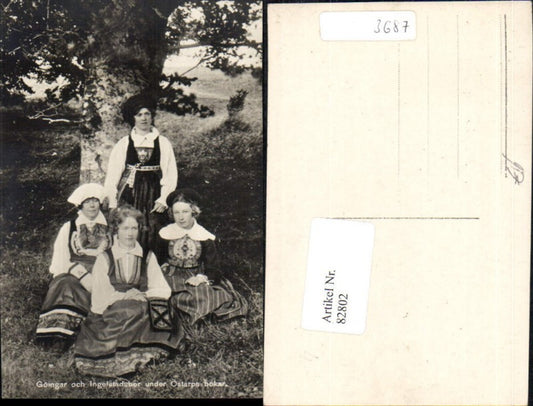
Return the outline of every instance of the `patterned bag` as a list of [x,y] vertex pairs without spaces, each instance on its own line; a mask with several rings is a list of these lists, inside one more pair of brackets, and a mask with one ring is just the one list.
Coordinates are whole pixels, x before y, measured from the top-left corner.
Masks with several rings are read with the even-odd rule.
[[171,312],[169,304],[167,299],[157,298],[152,298],[148,300],[149,311],[151,324],[154,329],[160,331],[173,331],[174,327],[172,321]]

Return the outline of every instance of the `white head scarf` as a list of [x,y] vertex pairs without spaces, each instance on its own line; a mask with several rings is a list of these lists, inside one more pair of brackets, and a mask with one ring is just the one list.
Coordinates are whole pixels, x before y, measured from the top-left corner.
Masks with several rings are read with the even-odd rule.
[[70,204],[71,203],[76,206],[80,206],[86,199],[93,198],[97,198],[100,202],[101,205],[105,197],[105,191],[103,186],[99,184],[95,183],[87,183],[79,186],[71,195],[67,200]]

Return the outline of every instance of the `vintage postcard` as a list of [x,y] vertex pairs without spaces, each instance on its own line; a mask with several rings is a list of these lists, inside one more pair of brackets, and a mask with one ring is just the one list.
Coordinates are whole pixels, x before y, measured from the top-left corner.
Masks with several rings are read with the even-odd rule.
[[0,208],[1,364],[2,398],[208,398],[261,399],[263,395],[263,326],[265,191],[265,146],[263,126],[263,3],[259,1],[45,1],[7,0],[1,2],[0,111]]
[[408,405],[527,404],[530,259],[532,65],[531,2],[409,2],[274,4],[268,6],[268,139],[265,352],[265,405]]

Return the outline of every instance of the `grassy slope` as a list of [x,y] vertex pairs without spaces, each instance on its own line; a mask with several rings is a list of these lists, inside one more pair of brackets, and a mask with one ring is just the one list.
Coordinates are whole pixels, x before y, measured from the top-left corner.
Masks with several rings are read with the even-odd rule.
[[[79,376],[74,367],[72,351],[58,352],[44,350],[33,343],[33,335],[42,301],[50,280],[48,266],[51,256],[51,246],[60,225],[76,212],[65,200],[78,183],[79,165],[78,134],[66,127],[6,130],[5,124],[1,135],[0,190],[1,205],[0,218],[1,245],[0,264],[2,355],[2,397],[54,398],[58,397],[73,398],[138,397],[151,398],[262,397],[263,260],[262,243],[262,213],[258,204],[245,210],[232,210],[236,202],[217,203],[225,212],[221,214],[206,206],[200,221],[209,229],[215,230],[222,243],[224,259],[236,287],[247,297],[251,308],[248,318],[221,323],[202,322],[194,328],[195,343],[183,354],[158,366],[150,366],[129,380],[142,383],[141,388],[99,388],[90,386],[90,381],[102,383],[105,379]],[[226,137],[220,129],[226,118],[225,105],[228,97],[241,87],[250,91],[242,115],[248,126],[241,133],[235,132],[234,136],[261,137],[261,89],[253,78],[244,76],[231,80],[223,76],[204,74],[200,83],[192,90],[211,97],[198,100],[213,107],[217,114],[203,121],[193,117],[177,117],[167,113],[158,114],[156,126],[173,141],[178,158],[180,173],[180,186],[194,187],[201,191],[207,186],[213,194],[220,195],[217,185],[223,185],[223,181],[199,184],[202,178],[217,175],[197,168],[188,169],[198,160],[206,164],[213,163],[210,157],[195,155],[199,140],[205,145],[214,137]],[[64,389],[38,388],[38,382],[68,383]],[[226,382],[224,387],[202,387],[204,381]],[[181,387],[185,382],[200,383],[200,388]],[[145,387],[154,382],[166,383],[164,387]],[[84,382],[84,388],[72,387],[77,382]]]

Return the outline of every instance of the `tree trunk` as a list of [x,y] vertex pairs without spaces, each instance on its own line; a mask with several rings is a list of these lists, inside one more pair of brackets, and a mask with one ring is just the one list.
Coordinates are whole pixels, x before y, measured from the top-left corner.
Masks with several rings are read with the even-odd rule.
[[123,136],[128,134],[130,130],[128,125],[123,121],[121,113],[121,106],[125,99],[141,90],[140,86],[136,85],[134,80],[124,80],[124,77],[118,75],[100,68],[95,70],[95,84],[92,90],[87,96],[84,104],[89,127],[87,133],[81,135],[81,150],[80,183],[96,182],[102,184],[104,183],[109,155],[114,144]]
[[[121,107],[127,98],[141,91],[157,92],[167,50],[165,36],[167,21],[160,9],[156,10],[144,2],[120,3],[120,7],[116,7],[111,3],[103,15],[99,15],[94,19],[95,31],[104,34],[94,39],[93,57],[86,62],[87,72],[87,83],[84,96],[85,130],[81,137],[81,164],[80,183],[95,182],[103,184],[107,168],[109,154],[116,141],[130,132],[129,126],[122,120]],[[169,7],[165,12],[169,15],[173,8]]]

